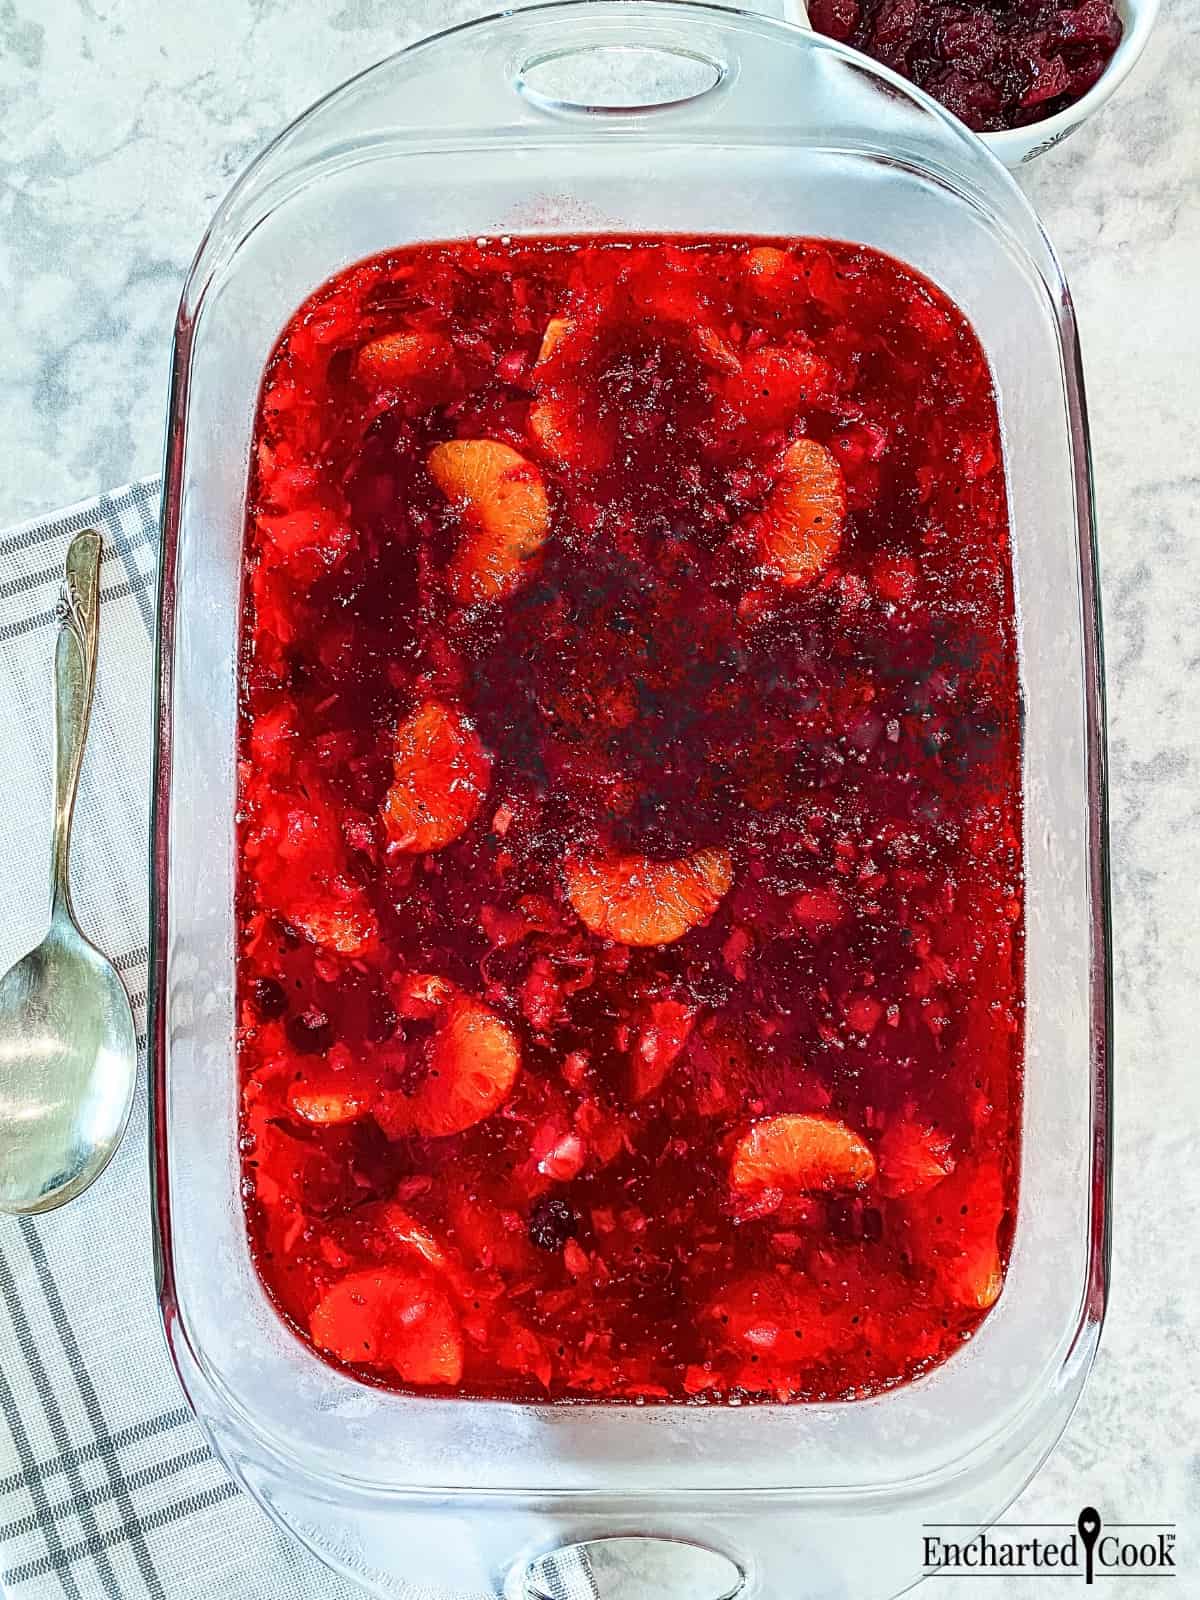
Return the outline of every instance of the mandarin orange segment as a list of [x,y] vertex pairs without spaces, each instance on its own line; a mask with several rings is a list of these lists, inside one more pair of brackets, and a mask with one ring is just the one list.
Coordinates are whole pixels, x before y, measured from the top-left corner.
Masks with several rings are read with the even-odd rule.
[[[319,1126],[337,1126],[355,1121],[368,1115],[377,1089],[372,1076],[342,1043],[334,1043],[324,1054],[301,1057],[289,1071],[289,1084],[286,1097],[290,1110],[305,1122]],[[319,1014],[318,1038],[321,1026],[328,1026],[324,1014]]]
[[873,1154],[858,1134],[841,1121],[819,1116],[789,1113],[767,1118],[751,1126],[736,1144],[730,1170],[731,1183],[736,1190],[778,1190],[784,1195],[863,1186],[874,1178],[877,1167]]
[[370,1097],[361,1091],[305,1086],[298,1086],[289,1093],[289,1103],[298,1116],[311,1123],[323,1125],[337,1125],[357,1120],[369,1109]]
[[832,561],[840,546],[847,507],[844,479],[836,461],[828,449],[807,437],[793,442],[784,453],[777,480],[754,524],[760,558],[767,571],[785,586],[807,584],[819,576]]
[[635,947],[669,944],[709,920],[732,883],[732,859],[725,849],[708,848],[682,858],[660,861],[636,853],[586,859],[569,857],[563,868],[568,900],[585,925],[597,936]]
[[515,1031],[487,1005],[466,995],[455,995],[440,1015],[426,1055],[424,1076],[411,1095],[400,1090],[384,1091],[376,1109],[377,1120],[390,1137],[412,1136],[443,1137],[464,1131],[489,1117],[509,1098],[521,1066],[521,1049]]
[[287,909],[291,920],[316,943],[346,956],[360,955],[372,942],[377,934],[376,918],[360,896],[347,888],[349,897],[344,904],[337,904],[330,898],[288,902]]
[[573,439],[576,431],[570,411],[563,401],[554,399],[544,399],[534,403],[530,408],[527,420],[528,429],[533,440],[546,455],[556,459],[569,460],[573,452]]
[[399,1016],[413,1020],[430,1020],[454,997],[455,986],[439,974],[423,973],[398,973],[391,985],[391,998]]
[[814,401],[828,392],[831,381],[830,364],[814,351],[802,346],[766,345],[750,354],[734,374],[725,379],[721,392],[745,419],[744,433],[752,440],[756,431],[760,433],[787,427],[803,403]]
[[371,386],[399,384],[416,378],[431,377],[445,371],[454,361],[453,345],[444,336],[421,330],[409,330],[390,333],[370,341],[358,351],[354,365],[355,377]]
[[264,904],[320,947],[344,956],[359,956],[373,944],[378,934],[377,920],[362,884],[348,875],[348,860],[333,798],[318,779],[306,774],[292,792],[275,794],[258,813],[246,844],[247,856],[257,864]]
[[454,598],[464,605],[501,600],[515,591],[533,569],[533,563],[549,535],[549,504],[540,470],[509,446],[491,439],[452,440],[434,446],[428,457],[429,473],[445,497],[460,510],[464,529],[448,572],[448,585]]
[[747,274],[752,282],[761,285],[772,285],[788,270],[791,259],[785,251],[773,246],[758,246],[749,251],[747,257]]
[[1004,1273],[998,1247],[990,1242],[965,1261],[953,1284],[956,1297],[960,1303],[971,1309],[987,1310],[997,1301],[1003,1289]]
[[559,468],[573,468],[585,474],[599,473],[610,463],[616,446],[616,429],[612,418],[588,407],[575,395],[546,395],[530,406],[527,421],[529,434],[543,455]]
[[[702,1319],[717,1323],[717,1337],[754,1363],[775,1367],[818,1361],[847,1342],[847,1316],[839,1319],[835,1307],[822,1305],[822,1298],[810,1280],[795,1273],[764,1271],[754,1271],[728,1285],[713,1303],[703,1309]],[[768,1377],[765,1373],[755,1374],[756,1386]]]
[[425,1272],[415,1268],[380,1267],[351,1272],[323,1294],[312,1313],[310,1328],[315,1344],[346,1363],[385,1369],[416,1386],[453,1386],[461,1380],[463,1365],[463,1341],[459,1318],[447,1293]]
[[998,1239],[1006,1213],[1006,1191],[999,1165],[995,1160],[973,1159],[961,1161],[952,1173],[941,1182],[905,1202],[910,1247],[917,1262],[931,1270],[943,1291],[959,1304],[973,1310],[987,1310],[999,1297],[1005,1280]]
[[878,1151],[881,1190],[890,1197],[918,1193],[939,1183],[951,1173],[956,1162],[950,1152],[951,1138],[931,1124],[922,1121],[911,1111],[899,1116],[888,1125],[879,1142]]
[[574,318],[558,316],[552,318],[547,322],[535,364],[540,365],[549,359],[558,347],[572,332],[575,326]]
[[392,847],[405,852],[418,853],[439,850],[461,836],[480,811],[490,781],[491,758],[470,721],[459,710],[435,699],[427,699],[419,704],[397,727],[393,757],[393,781],[384,803],[383,816]]
[[731,378],[741,371],[741,363],[736,352],[724,338],[713,328],[700,324],[692,331],[691,340],[705,364]]
[[449,1264],[445,1251],[431,1232],[405,1209],[395,1202],[387,1202],[380,1209],[377,1220],[381,1231],[389,1245],[411,1253],[439,1271],[445,1270]]
[[399,400],[406,414],[410,415],[460,399],[466,393],[466,377],[451,340],[444,335],[421,330],[407,330],[388,334],[371,341],[358,351],[353,370],[356,380],[375,397],[377,406]]

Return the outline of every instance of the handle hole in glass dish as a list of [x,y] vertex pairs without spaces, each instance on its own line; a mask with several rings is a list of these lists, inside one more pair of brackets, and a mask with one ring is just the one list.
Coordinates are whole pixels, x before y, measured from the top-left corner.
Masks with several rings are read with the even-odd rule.
[[745,1574],[733,1560],[703,1546],[661,1537],[613,1536],[564,1547],[536,1559],[526,1571],[524,1580],[526,1600],[645,1600],[652,1595],[657,1600],[733,1600],[744,1592]]
[[649,113],[686,105],[712,93],[727,79],[726,65],[705,55],[676,46],[589,43],[580,44],[531,57],[519,68],[514,82],[519,94],[540,110],[570,115],[623,116]]

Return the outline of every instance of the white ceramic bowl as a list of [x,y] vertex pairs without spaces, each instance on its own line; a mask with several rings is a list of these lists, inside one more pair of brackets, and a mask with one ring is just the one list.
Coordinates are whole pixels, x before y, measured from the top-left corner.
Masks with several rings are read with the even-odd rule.
[[[1124,25],[1122,39],[1101,78],[1084,96],[1058,113],[1024,127],[979,135],[986,146],[1008,167],[1015,168],[1037,157],[1061,142],[1107,101],[1130,72],[1143,50],[1158,15],[1160,0],[1116,0],[1116,8]],[[804,27],[810,27],[805,0],[780,0],[784,19]]]
[[1102,76],[1082,98],[1055,114],[1024,127],[979,135],[983,141],[1006,166],[1015,168],[1037,157],[1061,142],[1107,102],[1130,72],[1143,51],[1158,15],[1160,0],[1116,0],[1116,8],[1124,25],[1123,36]]

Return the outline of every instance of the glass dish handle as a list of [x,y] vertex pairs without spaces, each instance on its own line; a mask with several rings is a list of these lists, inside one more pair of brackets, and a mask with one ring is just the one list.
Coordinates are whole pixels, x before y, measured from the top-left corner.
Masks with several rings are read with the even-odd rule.
[[[805,0],[747,0],[739,7],[723,3],[679,4],[668,19],[661,7],[597,0],[593,15],[573,18],[568,33],[550,10],[513,11],[494,27],[488,70],[501,73],[506,93],[515,92],[522,104],[516,119],[525,125],[560,118],[591,125],[607,138],[625,128],[645,132],[648,121],[666,121],[676,128],[724,120],[734,100],[762,115],[787,104],[788,62],[780,62],[779,39],[765,40],[757,20],[762,16],[809,28]],[[496,91],[493,76],[487,92]]]

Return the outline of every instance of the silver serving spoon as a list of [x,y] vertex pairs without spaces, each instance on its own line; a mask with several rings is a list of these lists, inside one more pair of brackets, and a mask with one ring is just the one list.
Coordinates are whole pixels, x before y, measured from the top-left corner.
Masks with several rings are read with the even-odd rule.
[[55,816],[52,842],[50,927],[45,940],[0,978],[0,1212],[37,1213],[61,1206],[90,1186],[116,1152],[128,1120],[137,1073],[136,1035],[130,1003],[114,966],[78,931],[68,890],[70,829],[93,693],[98,632],[100,533],[90,529],[78,534],[69,548],[59,606],[60,627],[55,654],[56,726]]

